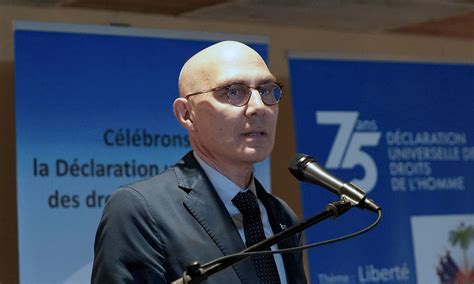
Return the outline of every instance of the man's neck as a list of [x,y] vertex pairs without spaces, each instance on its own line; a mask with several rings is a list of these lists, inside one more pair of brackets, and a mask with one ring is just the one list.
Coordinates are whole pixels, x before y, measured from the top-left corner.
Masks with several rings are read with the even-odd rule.
[[196,150],[193,152],[202,160],[210,166],[233,182],[241,188],[243,189],[247,188],[253,176],[253,165],[249,164],[242,164],[228,163],[214,159],[210,158]]

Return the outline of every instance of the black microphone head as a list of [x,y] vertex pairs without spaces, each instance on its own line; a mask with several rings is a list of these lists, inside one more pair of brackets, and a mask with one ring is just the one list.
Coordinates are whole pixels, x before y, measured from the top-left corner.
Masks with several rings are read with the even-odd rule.
[[299,153],[297,153],[293,155],[293,156],[290,160],[288,168],[289,168],[289,170],[298,180],[303,181],[304,179],[304,170],[303,172],[305,165],[309,162],[314,161],[314,159],[310,156],[305,154]]
[[319,186],[329,190],[329,191],[340,196],[342,195],[351,202],[352,206],[358,206],[362,208],[366,208],[372,211],[377,212],[381,208],[371,200],[366,198],[366,195],[363,189],[352,183],[345,183],[329,173],[315,160],[311,156],[299,153],[295,153],[290,160],[289,165],[289,170],[299,181],[308,182]]

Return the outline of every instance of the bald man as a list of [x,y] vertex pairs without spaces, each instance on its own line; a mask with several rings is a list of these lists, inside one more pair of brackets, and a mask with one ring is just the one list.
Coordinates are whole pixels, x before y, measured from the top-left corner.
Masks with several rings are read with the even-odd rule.
[[[296,223],[295,215],[285,202],[269,194],[253,176],[253,164],[267,158],[273,150],[278,112],[278,103],[281,97],[281,88],[263,60],[257,52],[242,43],[224,40],[197,53],[184,64],[179,77],[179,97],[174,101],[173,108],[177,120],[187,130],[193,150],[183,157],[174,167],[159,175],[118,189],[111,197],[105,209],[96,235],[94,264],[92,278],[92,283],[168,283],[181,277],[184,270],[195,260],[202,264],[226,255],[235,253]],[[248,258],[211,276],[205,283],[306,283],[301,253],[286,253]],[[302,243],[299,235],[273,246],[272,250],[294,247]]]

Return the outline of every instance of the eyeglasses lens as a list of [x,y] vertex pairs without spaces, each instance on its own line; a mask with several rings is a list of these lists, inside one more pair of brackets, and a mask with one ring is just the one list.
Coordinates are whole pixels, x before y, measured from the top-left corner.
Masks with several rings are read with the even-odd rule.
[[[248,101],[251,94],[251,89],[249,86],[242,84],[234,84],[228,87],[227,96],[230,103],[236,106],[241,106],[245,105]],[[270,84],[265,84],[257,87],[256,89],[258,90],[262,100],[266,105],[273,105],[278,103],[281,97],[281,93],[282,93],[281,89],[279,85],[274,83],[268,83]]]

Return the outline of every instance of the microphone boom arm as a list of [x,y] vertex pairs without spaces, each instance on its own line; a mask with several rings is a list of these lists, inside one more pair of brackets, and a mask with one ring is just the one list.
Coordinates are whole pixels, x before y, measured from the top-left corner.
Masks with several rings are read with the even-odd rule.
[[346,198],[341,196],[340,200],[331,203],[327,205],[324,211],[285,230],[251,246],[243,250],[235,257],[221,261],[214,260],[201,266],[198,262],[193,262],[184,273],[182,277],[172,282],[172,284],[184,284],[188,283],[193,284],[206,280],[209,276],[234,264],[249,256],[239,254],[250,252],[255,252],[267,249],[276,244],[302,231],[311,226],[329,218],[337,218],[354,206]]

